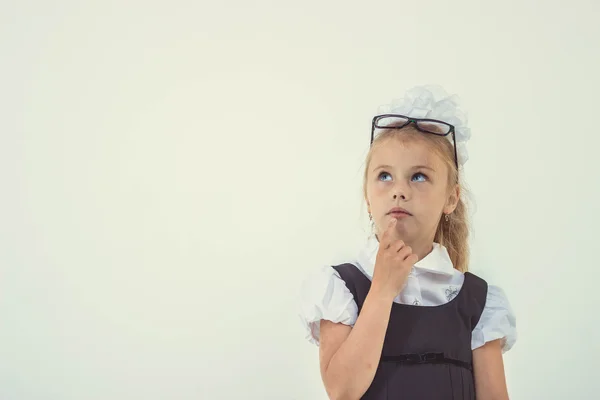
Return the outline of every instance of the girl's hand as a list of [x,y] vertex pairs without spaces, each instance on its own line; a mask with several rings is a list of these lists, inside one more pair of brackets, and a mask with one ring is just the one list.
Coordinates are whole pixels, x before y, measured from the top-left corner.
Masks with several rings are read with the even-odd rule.
[[412,253],[412,249],[399,239],[396,229],[397,219],[392,219],[387,229],[383,234],[381,238],[378,252],[376,259],[372,284],[373,288],[385,296],[394,299],[404,287],[406,280],[413,266],[418,260],[418,256]]

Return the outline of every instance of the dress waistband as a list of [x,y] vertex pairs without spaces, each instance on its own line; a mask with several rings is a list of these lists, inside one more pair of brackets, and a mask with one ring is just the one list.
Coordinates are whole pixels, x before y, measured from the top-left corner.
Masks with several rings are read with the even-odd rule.
[[410,354],[404,354],[396,356],[383,356],[381,359],[382,362],[409,364],[415,365],[420,364],[453,364],[467,369],[472,372],[472,363],[466,362],[448,357],[446,357],[444,353],[412,353]]

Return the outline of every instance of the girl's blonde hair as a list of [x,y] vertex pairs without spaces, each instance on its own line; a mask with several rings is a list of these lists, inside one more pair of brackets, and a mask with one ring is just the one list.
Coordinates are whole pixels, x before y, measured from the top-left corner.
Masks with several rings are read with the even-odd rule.
[[381,145],[386,141],[392,139],[405,141],[410,140],[421,140],[426,142],[440,157],[447,167],[448,171],[448,187],[453,189],[454,185],[459,185],[459,200],[456,208],[449,216],[448,222],[445,216],[441,217],[433,240],[446,248],[455,269],[465,273],[468,269],[469,257],[468,240],[469,236],[468,213],[464,199],[466,194],[466,189],[459,179],[458,171],[454,157],[454,149],[452,143],[445,137],[421,132],[410,125],[402,129],[383,129],[374,140],[366,158],[363,181],[363,196],[367,202],[367,184],[368,172],[374,148]]

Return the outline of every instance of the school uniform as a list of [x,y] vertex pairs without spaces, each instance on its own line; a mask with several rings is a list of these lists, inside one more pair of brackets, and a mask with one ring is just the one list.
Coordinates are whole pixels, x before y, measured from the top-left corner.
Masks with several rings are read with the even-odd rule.
[[[475,399],[475,394],[472,359],[472,351],[490,341],[502,339],[502,352],[509,351],[516,341],[516,319],[503,290],[496,286],[488,285],[486,281],[471,273],[462,273],[454,268],[447,251],[443,246],[434,243],[433,250],[413,267],[401,292],[394,300],[380,360],[373,382],[362,398],[369,400],[400,399]],[[370,287],[379,243],[373,235],[354,259],[342,264],[323,267],[311,275],[302,285],[300,308],[300,315],[308,340],[319,346],[319,324],[322,319],[353,326],[361,310]]]

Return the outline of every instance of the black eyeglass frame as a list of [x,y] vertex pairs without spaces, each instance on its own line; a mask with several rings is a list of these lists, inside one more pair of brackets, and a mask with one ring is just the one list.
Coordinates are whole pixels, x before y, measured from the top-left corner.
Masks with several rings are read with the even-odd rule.
[[[398,114],[383,114],[373,117],[372,124],[370,146],[371,146],[374,140],[375,128],[382,129],[401,129],[412,123],[418,131],[444,137],[450,134],[452,135],[453,144],[454,150],[455,162],[457,169],[459,169],[455,134],[455,127],[448,123],[440,120],[432,119],[428,119],[414,118]],[[444,125],[450,127],[447,133],[434,132],[421,128],[419,122],[432,122]],[[390,127],[388,126],[381,126],[377,125],[378,121],[384,118],[388,118],[391,117],[398,117],[408,120],[404,125]]]

